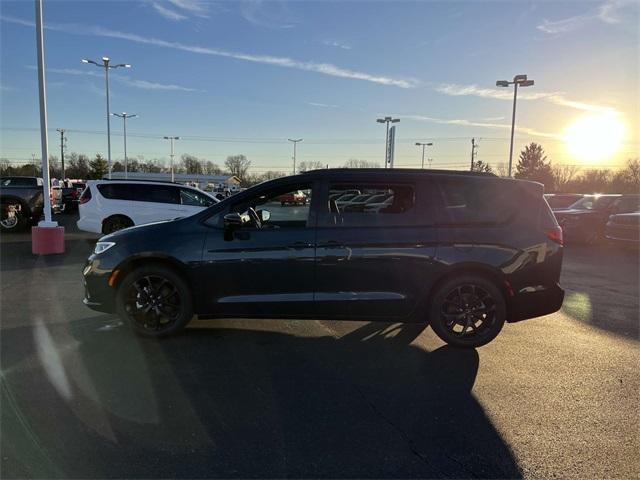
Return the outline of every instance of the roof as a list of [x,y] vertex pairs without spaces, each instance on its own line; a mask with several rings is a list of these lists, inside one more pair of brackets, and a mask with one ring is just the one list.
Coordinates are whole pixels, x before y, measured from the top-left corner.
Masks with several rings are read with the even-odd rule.
[[[238,178],[232,175],[214,175],[196,174],[174,173],[174,181],[179,182],[189,182],[193,181],[201,183],[227,183],[231,181],[240,183]],[[128,172],[126,176],[128,180],[146,180],[170,182],[171,174],[168,172],[153,173],[147,172]],[[125,180],[125,172],[118,171],[120,172],[112,172],[111,177],[112,179]]]
[[498,178],[495,174],[491,173],[467,171],[453,170],[424,169],[410,168],[396,168],[392,169],[378,168],[332,168],[328,169],[311,170],[300,174],[301,175],[305,175],[329,173],[344,173],[357,174],[361,173],[380,174],[391,174],[395,175],[402,174],[409,174],[414,175],[418,174],[425,175],[430,175],[434,174],[439,175],[468,176],[491,177]]

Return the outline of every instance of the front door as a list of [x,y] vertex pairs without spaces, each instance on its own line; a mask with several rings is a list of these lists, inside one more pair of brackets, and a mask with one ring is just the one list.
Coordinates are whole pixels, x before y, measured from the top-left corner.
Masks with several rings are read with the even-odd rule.
[[[230,206],[212,220],[215,225],[207,234],[203,254],[203,267],[206,273],[199,288],[204,298],[206,313],[221,316],[303,316],[312,314],[314,289],[315,233],[315,216],[311,215],[314,204],[314,186],[310,183],[294,183],[259,191],[251,197],[242,196],[236,202],[230,201]],[[229,213],[239,213],[245,221],[242,225],[226,229],[223,217]],[[288,204],[282,205],[281,198],[299,190],[306,198],[295,205]],[[255,212],[261,219],[257,222]]]

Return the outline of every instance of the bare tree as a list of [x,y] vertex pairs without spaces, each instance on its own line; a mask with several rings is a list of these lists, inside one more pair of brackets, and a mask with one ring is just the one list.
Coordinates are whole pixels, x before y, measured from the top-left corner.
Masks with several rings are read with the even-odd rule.
[[552,173],[554,180],[555,189],[558,191],[566,191],[567,186],[573,182],[580,170],[580,167],[576,165],[552,165]]
[[222,172],[221,168],[216,164],[211,161],[207,161],[204,165],[204,170],[207,175],[220,175]]
[[481,160],[475,160],[472,167],[471,171],[477,172],[492,173],[493,170],[489,164]]
[[302,161],[298,163],[298,172],[301,173],[308,171],[321,169],[325,168],[325,166],[322,162],[318,161]]
[[378,162],[377,162],[352,158],[345,162],[344,167],[347,168],[379,168],[380,166]]
[[252,162],[248,160],[245,155],[234,155],[232,156],[228,156],[225,162],[225,166],[230,174],[237,177],[241,182],[245,181],[247,177],[248,170]]
[[185,173],[190,174],[203,174],[201,161],[196,157],[192,155],[188,154],[183,154],[181,157],[181,161],[183,168],[184,166]]

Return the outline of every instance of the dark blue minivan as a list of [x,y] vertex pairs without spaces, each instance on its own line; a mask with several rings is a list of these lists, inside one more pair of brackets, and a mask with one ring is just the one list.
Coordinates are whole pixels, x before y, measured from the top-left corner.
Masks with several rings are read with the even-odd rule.
[[[365,320],[374,321],[429,322],[436,334],[448,344],[467,347],[483,346],[497,336],[505,322],[514,322],[555,312],[561,307],[564,294],[558,283],[562,264],[562,232],[544,198],[542,184],[468,172],[402,169],[327,169],[286,177],[259,184],[190,217],[124,229],[100,239],[84,270],[85,304],[94,310],[119,313],[139,334],[156,337],[177,333],[196,315],[201,318],[232,317]],[[292,192],[303,192],[308,202],[296,205],[282,204],[279,198]]]

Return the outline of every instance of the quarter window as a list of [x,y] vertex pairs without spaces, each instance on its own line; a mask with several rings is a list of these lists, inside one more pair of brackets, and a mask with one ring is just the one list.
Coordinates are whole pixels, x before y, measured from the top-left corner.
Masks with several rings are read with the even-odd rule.
[[494,181],[487,179],[469,179],[440,179],[438,183],[442,202],[442,211],[438,212],[439,223],[454,225],[481,224],[500,224],[508,221],[518,208],[525,208],[518,204],[522,197],[518,195],[513,185],[508,185],[504,182]]

